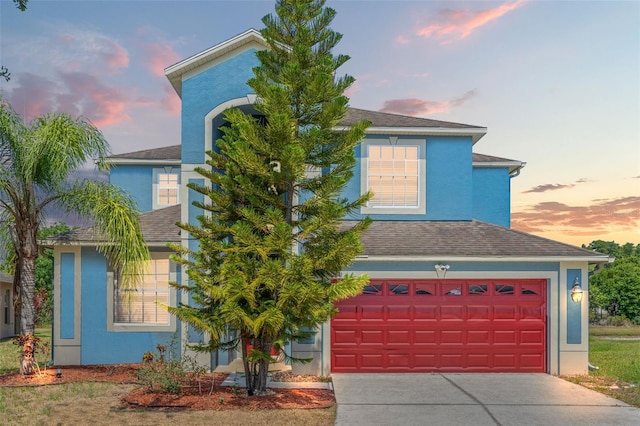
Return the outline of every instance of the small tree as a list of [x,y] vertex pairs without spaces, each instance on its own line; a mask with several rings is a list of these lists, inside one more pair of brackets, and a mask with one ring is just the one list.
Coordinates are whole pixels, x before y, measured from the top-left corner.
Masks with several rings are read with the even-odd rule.
[[[44,220],[46,208],[51,205],[93,219],[100,250],[109,257],[114,266],[123,272],[124,285],[135,285],[149,253],[140,230],[135,203],[129,194],[107,183],[96,182],[78,178],[77,171],[90,160],[98,160],[99,165],[105,169],[109,165],[102,160],[109,152],[109,147],[101,132],[84,118],[75,119],[64,113],[47,115],[38,117],[28,124],[7,104],[0,99],[0,242],[5,249],[13,250],[14,295],[20,318],[20,335],[33,335],[36,321],[35,300],[36,260],[41,250],[39,239],[40,227]],[[21,363],[21,373],[30,373],[29,363]]]
[[367,123],[359,123],[341,132],[333,131],[346,113],[348,100],[342,93],[355,81],[351,76],[336,77],[336,71],[349,57],[330,53],[342,36],[328,28],[336,13],[333,9],[325,8],[323,0],[281,0],[276,3],[276,15],[264,16],[262,34],[271,49],[257,52],[260,65],[254,69],[255,76],[248,83],[258,96],[256,117],[234,109],[224,113],[228,124],[215,152],[208,152],[208,167],[196,170],[212,184],[203,186],[189,184],[191,189],[205,195],[205,203],[194,203],[207,213],[199,217],[199,225],[185,223],[180,226],[200,242],[198,252],[175,246],[181,257],[175,260],[185,265],[192,285],[176,286],[191,293],[193,305],[182,304],[168,311],[210,336],[209,342],[195,347],[206,351],[235,347],[240,343],[249,395],[265,391],[271,346],[282,348],[282,344],[329,319],[335,311],[333,302],[359,294],[368,281],[367,277],[347,275],[337,281],[336,276],[361,252],[360,234],[371,222],[367,219],[348,229],[340,227],[342,219],[363,205],[369,198],[368,193],[351,202],[339,196],[352,176],[355,163],[354,149],[364,136]]
[[615,260],[610,267],[591,277],[590,282],[591,303],[592,307],[605,309],[611,317],[621,315],[637,324],[640,324],[640,257],[629,256]]

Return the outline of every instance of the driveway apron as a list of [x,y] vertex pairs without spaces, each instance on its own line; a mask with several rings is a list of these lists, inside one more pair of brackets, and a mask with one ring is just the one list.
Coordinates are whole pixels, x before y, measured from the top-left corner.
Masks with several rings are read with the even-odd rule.
[[336,426],[377,425],[461,425],[486,426],[561,425],[640,425],[640,409],[628,405],[620,401],[548,374],[470,373],[357,373],[332,374],[336,399],[338,404]]

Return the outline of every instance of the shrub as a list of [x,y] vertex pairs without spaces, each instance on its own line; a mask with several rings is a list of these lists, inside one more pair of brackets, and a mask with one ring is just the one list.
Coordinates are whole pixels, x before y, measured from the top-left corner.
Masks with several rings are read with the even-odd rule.
[[201,375],[205,373],[206,369],[198,365],[196,360],[188,356],[184,355],[180,357],[177,347],[175,334],[171,340],[168,347],[160,344],[157,345],[156,352],[145,352],[142,357],[143,361],[143,365],[138,371],[138,377],[142,385],[148,392],[177,394],[181,393],[183,385],[192,385],[197,382]]

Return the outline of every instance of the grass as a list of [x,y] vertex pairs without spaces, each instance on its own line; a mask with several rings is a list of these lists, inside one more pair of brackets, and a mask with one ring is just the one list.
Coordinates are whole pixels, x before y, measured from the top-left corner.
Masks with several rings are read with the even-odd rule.
[[612,337],[640,337],[640,326],[590,326],[590,336],[593,337],[605,336]]
[[[588,376],[575,376],[566,379],[640,408],[640,340],[625,340],[625,338],[640,337],[640,327],[620,327],[592,326],[590,330],[590,362],[600,368],[596,371],[591,371]],[[617,338],[621,340],[610,340]]]
[[0,388],[0,417],[2,425],[54,425],[58,424],[71,425],[84,425],[90,422],[93,426],[119,424],[124,425],[147,425],[205,424],[244,425],[248,424],[270,426],[277,424],[316,426],[334,425],[336,408],[309,410],[249,410],[203,411],[139,410],[123,409],[119,404],[119,399],[137,386],[108,383],[95,383],[89,382],[33,387],[24,387]]
[[[302,410],[239,410],[217,411],[172,411],[123,409],[120,404],[120,398],[134,389],[137,385],[125,385],[109,383],[85,382],[33,387],[0,387],[0,424],[5,425],[85,425],[89,421],[94,426],[118,424],[127,425],[149,424],[158,425],[193,424],[209,424],[270,426],[276,424],[315,426],[326,426],[335,424],[336,406],[326,409]],[[11,338],[0,341],[0,374],[19,371],[18,359],[19,349]],[[51,326],[36,329],[36,335],[44,340],[51,341]],[[40,354],[36,357],[41,366],[50,359]]]

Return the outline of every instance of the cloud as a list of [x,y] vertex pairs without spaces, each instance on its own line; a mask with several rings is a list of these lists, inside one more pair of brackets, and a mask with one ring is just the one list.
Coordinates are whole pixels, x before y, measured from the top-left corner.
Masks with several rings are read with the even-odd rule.
[[171,115],[179,115],[181,111],[181,100],[171,85],[168,82],[164,87],[164,96],[161,100],[160,103],[163,109]]
[[543,202],[528,207],[521,211],[512,213],[512,227],[525,232],[538,233],[560,230],[569,235],[599,235],[618,230],[636,230],[640,225],[640,196],[630,196],[613,199],[594,200],[594,204],[589,206],[572,206],[557,202]]
[[406,37],[402,35],[398,35],[395,39],[396,43],[401,44],[408,44],[412,41]]
[[[593,181],[586,178],[579,178],[572,184],[544,184],[536,186],[525,191],[522,193],[540,193],[575,187],[577,184],[588,183]],[[593,201],[598,201],[597,199]]]
[[452,108],[461,106],[476,95],[475,90],[470,90],[460,97],[446,101],[432,101],[415,98],[388,100],[384,102],[383,107],[379,110],[382,112],[393,113],[412,116],[425,116],[440,113],[449,112]]
[[136,88],[122,88],[107,86],[97,76],[83,72],[73,71],[53,73],[52,78],[48,78],[29,73],[20,73],[16,80],[18,86],[6,95],[14,109],[28,121],[36,117],[52,112],[65,112],[74,116],[84,115],[97,127],[103,127],[122,123],[132,120],[127,109],[134,107],[158,105],[158,101],[138,97]]
[[[71,64],[71,69],[82,69],[100,74],[112,74],[120,70],[129,66],[129,55],[127,50],[117,41],[102,34],[89,31],[85,31],[73,29],[58,37],[61,42],[60,46],[54,49],[58,55],[61,54],[69,59]],[[70,70],[69,66],[64,69]]]
[[557,190],[561,189],[570,188],[576,186],[573,184],[542,184],[544,185],[539,185],[523,192],[524,193],[540,193],[544,192]]
[[145,42],[140,44],[142,62],[150,71],[154,76],[165,79],[164,69],[169,66],[179,61],[181,57],[170,44],[166,43],[149,42]]
[[464,39],[483,26],[520,7],[525,4],[525,0],[518,0],[514,2],[507,2],[493,8],[476,11],[465,9],[447,9],[439,11],[437,21],[429,24],[417,30],[416,34],[421,37],[438,39],[442,44],[449,43],[456,40]]

